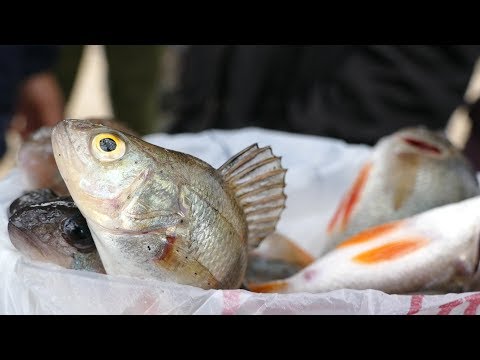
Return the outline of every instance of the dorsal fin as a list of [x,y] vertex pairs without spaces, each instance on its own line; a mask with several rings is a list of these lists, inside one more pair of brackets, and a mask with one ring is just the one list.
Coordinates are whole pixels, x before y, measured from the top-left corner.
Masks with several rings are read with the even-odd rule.
[[245,214],[248,226],[248,243],[250,248],[254,248],[268,235],[274,231],[285,205],[286,196],[284,192],[286,170],[281,165],[281,158],[274,156],[270,147],[259,148],[258,144],[254,144],[234,156],[218,169],[219,172],[232,189]]

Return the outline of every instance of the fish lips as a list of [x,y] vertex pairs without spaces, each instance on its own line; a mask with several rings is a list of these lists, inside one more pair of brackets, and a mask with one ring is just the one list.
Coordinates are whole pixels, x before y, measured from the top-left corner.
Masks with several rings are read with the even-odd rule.
[[55,157],[57,161],[63,156],[67,158],[82,158],[82,154],[85,154],[90,145],[90,137],[97,129],[99,132],[103,129],[107,129],[102,124],[94,123],[84,120],[70,119],[66,119],[57,124],[53,129],[51,139]]
[[70,191],[71,192],[70,184],[81,171],[87,166],[88,162],[91,159],[89,143],[90,136],[84,132],[90,130],[101,127],[101,125],[91,123],[81,120],[64,120],[56,125],[52,132],[52,146],[55,160],[61,175]]

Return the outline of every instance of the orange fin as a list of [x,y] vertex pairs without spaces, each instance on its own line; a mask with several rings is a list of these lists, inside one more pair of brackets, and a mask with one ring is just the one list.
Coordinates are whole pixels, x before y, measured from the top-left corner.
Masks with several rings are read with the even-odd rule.
[[263,241],[260,247],[254,250],[255,254],[263,258],[280,260],[292,264],[299,266],[303,268],[315,261],[315,258],[289,238],[286,236],[277,232],[274,232],[266,238]]
[[254,292],[263,293],[268,293],[283,292],[288,288],[288,284],[286,281],[280,280],[279,281],[275,281],[257,284],[253,283],[247,285],[247,287],[250,291]]
[[[342,231],[346,228],[347,224],[356,204],[358,203],[360,196],[361,192],[366,184],[368,177],[372,167],[372,163],[369,162],[362,167],[359,173],[352,186],[346,194],[342,200],[333,217],[329,223],[327,228],[327,232],[331,233],[339,226]],[[342,222],[339,224],[340,220]]]
[[367,229],[351,237],[340,244],[336,247],[339,248],[350,246],[369,241],[374,240],[386,234],[391,232],[400,226],[404,221],[395,221],[372,227]]
[[407,238],[398,240],[372,249],[361,253],[355,256],[352,260],[360,263],[369,264],[373,264],[381,262],[386,261],[397,259],[415,251],[425,246],[428,242],[428,240],[424,238],[419,237],[417,238]]

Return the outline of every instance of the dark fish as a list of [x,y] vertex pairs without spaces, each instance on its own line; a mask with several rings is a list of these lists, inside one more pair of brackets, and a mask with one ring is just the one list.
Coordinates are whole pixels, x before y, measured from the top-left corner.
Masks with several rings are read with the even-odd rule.
[[[105,272],[86,221],[70,197],[58,198],[52,200],[33,204],[23,200],[26,206],[16,208],[13,214],[9,219],[8,230],[11,242],[22,254],[34,260],[53,263],[69,269],[91,271],[101,273]],[[35,192],[29,199],[39,198],[39,192]],[[28,193],[22,197],[28,199]],[[51,195],[47,192],[47,198]]]

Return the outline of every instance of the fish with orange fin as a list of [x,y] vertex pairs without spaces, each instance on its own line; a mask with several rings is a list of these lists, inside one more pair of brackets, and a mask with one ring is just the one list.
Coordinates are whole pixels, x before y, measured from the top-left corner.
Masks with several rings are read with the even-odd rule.
[[480,194],[476,175],[467,159],[447,139],[443,134],[429,130],[423,127],[414,127],[400,130],[389,136],[383,138],[375,145],[371,158],[362,168],[350,188],[344,196],[328,224],[326,231],[327,237],[324,252],[330,250],[347,238],[369,227],[387,222],[405,218],[436,207],[460,201]]
[[286,171],[281,164],[281,159],[273,154],[271,148],[253,144],[234,156],[218,169],[193,156],[153,145],[127,133],[90,121],[69,119],[56,125],[52,133],[52,144],[57,165],[73,199],[86,220],[107,274],[152,278],[205,288],[233,289],[242,284],[247,266],[248,252],[274,231],[285,205],[286,196],[284,192]]
[[302,292],[319,293],[345,288],[362,290],[367,289],[374,289],[389,293],[448,292],[459,292],[476,290],[473,284],[478,277],[478,269],[480,257],[480,196],[463,201],[435,208],[408,218],[387,223],[367,229],[351,237],[298,273],[286,279],[269,282],[247,284],[250,291],[285,293]]

